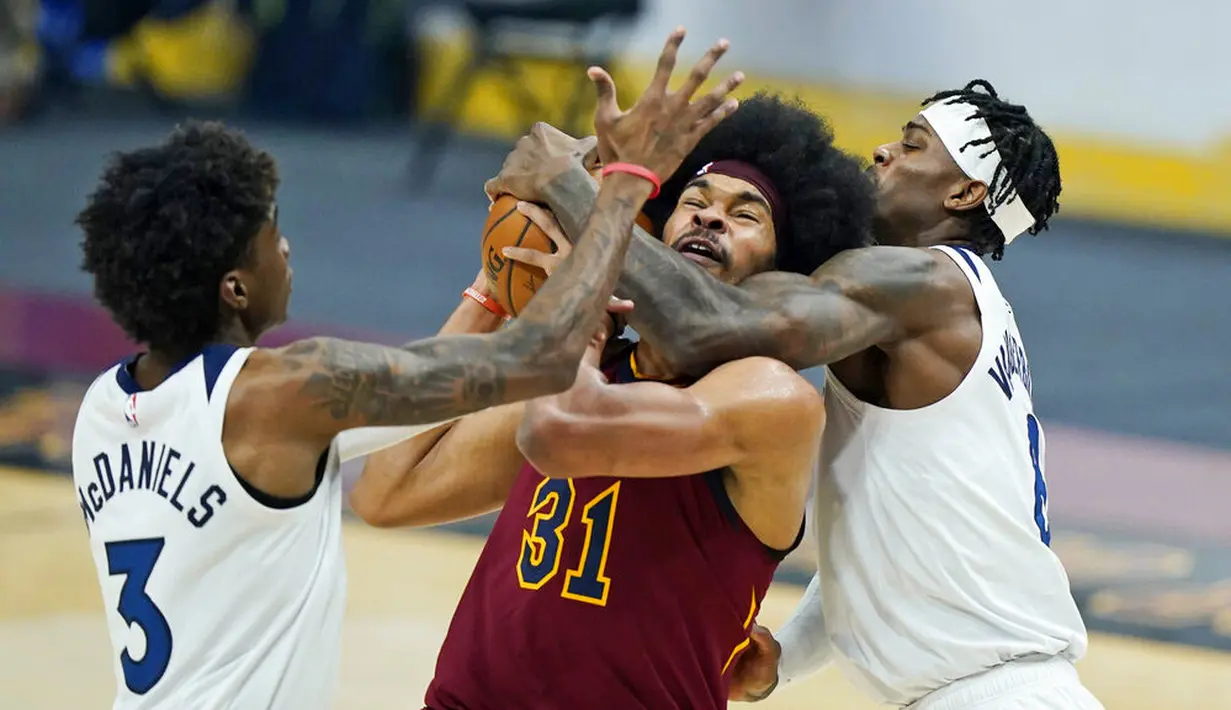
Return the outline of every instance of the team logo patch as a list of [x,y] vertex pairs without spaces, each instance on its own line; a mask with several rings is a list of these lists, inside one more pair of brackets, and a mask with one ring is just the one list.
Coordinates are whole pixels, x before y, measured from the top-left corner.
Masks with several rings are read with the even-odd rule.
[[125,403],[123,412],[125,420],[132,426],[135,427],[139,426],[136,413],[137,394],[133,394],[128,397]]

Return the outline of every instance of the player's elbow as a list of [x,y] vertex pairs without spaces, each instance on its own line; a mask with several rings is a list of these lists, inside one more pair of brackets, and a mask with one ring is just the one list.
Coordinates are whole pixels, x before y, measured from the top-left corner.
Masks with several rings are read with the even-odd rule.
[[578,435],[586,426],[577,415],[565,411],[550,401],[540,400],[528,405],[517,433],[516,443],[521,453],[532,466],[545,476],[555,478],[574,477],[585,474],[577,455],[583,449]]
[[349,502],[352,512],[370,526],[381,528],[395,527],[404,524],[394,514],[393,507],[386,496],[376,492],[369,486],[365,486],[361,478],[349,495]]
[[412,526],[425,524],[415,518],[425,513],[424,506],[416,504],[414,468],[410,467],[397,456],[397,447],[374,452],[368,456],[362,473],[349,493],[348,500],[352,512],[370,526],[381,528]]
[[825,420],[824,400],[820,391],[788,365],[780,361],[771,361],[772,374],[767,380],[767,387],[779,392],[780,401],[774,403],[768,413],[779,420],[777,429],[786,440],[813,442],[818,440],[823,429]]

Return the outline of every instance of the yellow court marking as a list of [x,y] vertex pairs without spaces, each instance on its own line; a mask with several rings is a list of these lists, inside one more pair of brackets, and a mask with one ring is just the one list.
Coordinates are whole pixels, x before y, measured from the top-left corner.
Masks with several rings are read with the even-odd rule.
[[[24,710],[109,709],[113,686],[111,659],[96,575],[88,552],[86,532],[71,484],[64,478],[0,468],[0,618],[0,706]],[[342,710],[403,710],[416,706],[432,674],[435,656],[465,582],[482,546],[479,538],[429,531],[414,532],[377,530],[353,522],[345,531],[350,590],[343,646],[342,690],[335,706]],[[1084,680],[1110,710],[1231,710],[1231,654],[1093,633],[1089,656],[1078,666]],[[755,708],[769,710],[868,710],[877,706],[858,695],[835,671],[830,670],[780,691]],[[757,621],[774,629],[788,616],[803,590],[793,586],[774,586],[766,597]]]

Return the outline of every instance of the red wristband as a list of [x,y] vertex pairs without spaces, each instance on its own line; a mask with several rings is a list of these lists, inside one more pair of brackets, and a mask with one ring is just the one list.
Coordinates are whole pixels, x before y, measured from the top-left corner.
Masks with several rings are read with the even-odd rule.
[[467,287],[463,293],[464,297],[469,298],[482,306],[491,313],[506,320],[511,317],[501,306],[498,302],[482,293],[473,287]]
[[652,199],[659,194],[661,186],[661,179],[652,171],[646,167],[630,163],[617,162],[603,166],[601,173],[604,177],[611,173],[620,172],[630,174],[644,179],[652,183],[653,189],[648,199]]

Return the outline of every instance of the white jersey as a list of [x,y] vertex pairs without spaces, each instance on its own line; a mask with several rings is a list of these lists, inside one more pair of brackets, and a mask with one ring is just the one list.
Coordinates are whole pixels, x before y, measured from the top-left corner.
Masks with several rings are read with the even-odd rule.
[[1078,659],[1085,654],[1088,639],[1063,567],[1049,547],[1043,432],[1033,412],[1028,364],[1014,316],[985,264],[968,250],[936,247],[953,259],[972,285],[982,320],[983,342],[973,367],[953,393],[935,404],[913,410],[888,410],[859,401],[828,371],[825,380],[827,417],[813,509],[823,617],[846,677],[882,702],[905,705],[946,684],[1013,659],[1037,655]]
[[214,344],[188,362],[151,391],[140,390],[124,362],[101,375],[87,391],[79,413],[73,438],[73,476],[99,576],[112,645],[117,694],[114,708],[310,710],[329,707],[339,671],[340,640],[346,585],[341,535],[341,487],[335,446],[330,449],[316,490],[300,501],[279,501],[246,486],[232,471],[221,446],[224,413],[231,385],[251,350]]

